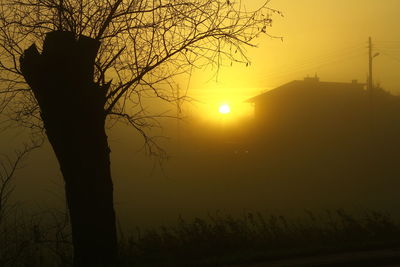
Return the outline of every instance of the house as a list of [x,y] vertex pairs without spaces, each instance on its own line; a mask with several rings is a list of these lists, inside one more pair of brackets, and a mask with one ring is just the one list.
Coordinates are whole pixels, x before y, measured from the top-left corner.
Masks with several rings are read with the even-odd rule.
[[384,155],[388,153],[392,156],[400,150],[400,97],[393,95],[376,86],[370,94],[365,85],[354,81],[348,83],[332,82],[321,82],[318,77],[307,78],[301,81],[296,80],[283,85],[252,98],[246,101],[254,104],[255,120],[254,141],[259,142],[264,142],[270,145],[277,144],[281,150],[283,144],[288,145],[291,151],[295,145],[305,148],[310,151],[328,151],[326,147],[333,147],[342,153],[348,149],[355,150],[360,147],[381,156],[385,159],[392,158]]
[[348,130],[357,125],[364,124],[368,119],[369,114],[367,111],[370,106],[370,98],[365,85],[354,80],[348,83],[338,82],[323,82],[317,77],[308,77],[303,80],[296,80],[283,85],[247,100],[247,101],[254,104],[254,112],[256,121],[260,127],[285,129],[290,128],[291,131],[310,130],[317,131]]
[[379,88],[374,88],[371,95],[364,84],[354,81],[346,83],[320,81],[318,76],[290,82],[252,98],[246,101],[254,104],[255,119],[249,140],[249,150],[258,166],[254,169],[264,168],[267,177],[278,177],[277,180],[287,182],[282,188],[293,188],[293,195],[297,192],[316,201],[328,195],[336,195],[341,198],[345,195],[363,197],[372,195],[385,184],[399,185],[400,167],[398,154],[400,150],[400,97],[391,94]]
[[268,116],[277,112],[287,113],[291,116],[298,116],[302,114],[312,115],[315,112],[319,114],[326,112],[330,109],[337,111],[349,105],[353,105],[361,101],[366,99],[367,93],[365,84],[359,83],[354,79],[351,83],[331,82],[321,82],[318,77],[308,77],[303,80],[295,80],[247,100],[247,102],[254,103],[255,116],[258,118]]

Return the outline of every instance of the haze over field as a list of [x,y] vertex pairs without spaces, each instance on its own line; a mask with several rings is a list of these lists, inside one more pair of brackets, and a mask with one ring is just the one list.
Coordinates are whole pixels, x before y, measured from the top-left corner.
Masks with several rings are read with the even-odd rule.
[[[240,213],[246,210],[264,210],[284,212],[300,212],[305,209],[333,209],[337,208],[366,209],[387,209],[393,212],[399,200],[398,193],[400,181],[391,177],[382,177],[348,173],[340,168],[314,161],[318,156],[301,153],[311,148],[304,144],[304,151],[293,153],[294,148],[299,149],[300,145],[291,147],[287,144],[291,137],[271,139],[257,136],[258,126],[264,122],[254,121],[254,107],[245,100],[289,82],[317,75],[321,81],[349,82],[356,79],[360,83],[366,83],[368,68],[368,36],[372,37],[374,51],[381,53],[374,60],[374,81],[384,89],[396,95],[400,95],[400,29],[398,20],[399,0],[339,0],[331,1],[309,0],[272,0],[269,6],[283,12],[284,17],[275,16],[269,34],[280,38],[261,37],[258,41],[260,47],[248,49],[250,66],[225,61],[219,70],[207,67],[193,70],[191,78],[181,77],[178,81],[182,93],[186,91],[190,101],[181,104],[183,121],[168,118],[159,119],[163,128],[153,130],[154,136],[160,136],[159,141],[169,155],[169,159],[158,165],[158,160],[144,155],[142,137],[133,129],[120,125],[109,129],[116,208],[122,225],[128,228],[135,225],[155,225],[174,222],[178,216],[204,216],[209,212],[220,210],[232,213]],[[39,210],[65,207],[62,177],[50,146],[47,141],[40,150],[33,153],[18,174],[13,198],[28,209]],[[0,150],[7,154],[27,138],[23,130],[13,128],[1,133]],[[150,110],[167,111],[167,115],[175,116],[177,112],[175,104],[165,104],[155,99],[145,104]],[[252,10],[262,4],[264,0],[244,0],[245,5]],[[230,106],[229,112],[218,112],[222,103]],[[363,169],[363,159],[357,158],[356,170]],[[347,159],[341,150],[335,154],[335,158]],[[393,159],[397,154],[389,154],[394,165],[399,162]],[[355,160],[358,155],[348,156],[348,160]],[[392,123],[400,123],[395,115]],[[316,150],[326,149],[326,143]]]

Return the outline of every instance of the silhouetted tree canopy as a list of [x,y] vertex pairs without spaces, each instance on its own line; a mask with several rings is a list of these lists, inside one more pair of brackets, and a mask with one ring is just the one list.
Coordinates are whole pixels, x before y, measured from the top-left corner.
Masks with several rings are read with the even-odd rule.
[[70,214],[75,267],[100,266],[115,266],[118,252],[109,149],[105,124],[107,118],[122,119],[143,135],[150,153],[158,155],[161,151],[146,131],[157,121],[155,115],[148,112],[142,103],[146,97],[155,97],[167,101],[179,101],[181,97],[174,94],[174,76],[189,73],[192,68],[211,64],[218,67],[226,60],[249,64],[245,51],[246,46],[254,46],[254,39],[267,31],[272,22],[269,14],[276,11],[268,8],[266,3],[260,9],[250,12],[239,2],[216,0],[141,0],[137,1],[119,0],[96,1],[92,0],[0,0],[0,114],[7,114],[12,120],[45,133],[56,155],[65,183],[66,201]]
[[46,33],[57,30],[71,32],[76,39],[83,35],[100,41],[101,45],[95,61],[94,82],[106,91],[106,99],[104,109],[108,117],[122,119],[142,133],[151,148],[152,140],[148,137],[147,130],[156,123],[156,114],[149,113],[142,104],[146,97],[157,97],[167,101],[176,101],[178,97],[174,92],[174,76],[181,74],[189,74],[193,67],[198,68],[211,64],[218,68],[223,62],[238,62],[246,65],[250,63],[245,53],[246,46],[255,46],[255,38],[262,34],[268,34],[266,29],[272,25],[271,15],[279,12],[268,7],[268,2],[255,11],[248,11],[241,1],[211,0],[160,0],[156,1],[144,0],[137,1],[119,0],[105,1],[83,0],[1,0],[0,5],[0,73],[1,93],[0,112],[29,127],[42,129],[42,125],[37,102],[22,75],[18,61],[25,49],[33,43],[41,50]]

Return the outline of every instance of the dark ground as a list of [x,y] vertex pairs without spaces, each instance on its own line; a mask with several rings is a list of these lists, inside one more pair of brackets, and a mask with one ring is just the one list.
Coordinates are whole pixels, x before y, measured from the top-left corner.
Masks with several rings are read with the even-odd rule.
[[370,250],[365,251],[349,252],[334,254],[330,254],[324,255],[303,257],[284,260],[279,260],[247,264],[237,265],[230,265],[228,266],[240,267],[249,266],[253,267],[272,266],[294,266],[298,267],[317,266],[378,266],[400,266],[400,248],[391,248],[393,249]]

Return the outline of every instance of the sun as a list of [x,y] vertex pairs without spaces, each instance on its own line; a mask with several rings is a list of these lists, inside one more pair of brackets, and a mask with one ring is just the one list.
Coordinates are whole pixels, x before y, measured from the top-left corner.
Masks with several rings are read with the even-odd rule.
[[230,106],[228,104],[224,104],[219,107],[219,112],[222,114],[227,114],[231,112]]

